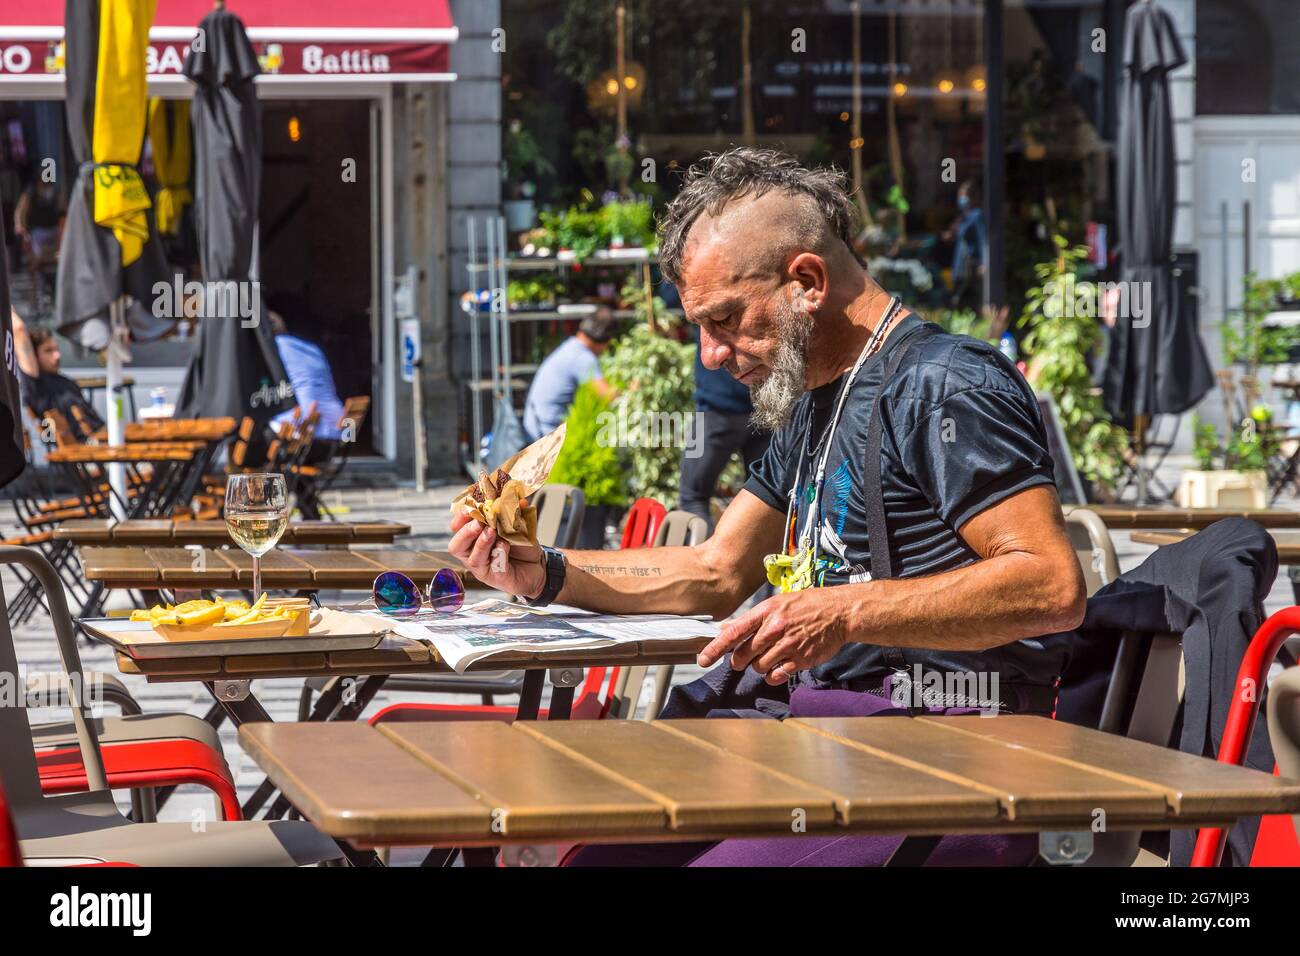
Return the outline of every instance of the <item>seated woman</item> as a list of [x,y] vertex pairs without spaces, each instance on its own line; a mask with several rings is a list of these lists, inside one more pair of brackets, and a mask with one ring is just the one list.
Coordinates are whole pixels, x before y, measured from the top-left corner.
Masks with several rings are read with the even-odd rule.
[[51,410],[59,411],[67,420],[75,435],[82,440],[89,438],[89,433],[82,429],[72,409],[79,408],[90,433],[104,426],[103,420],[73,380],[60,373],[61,355],[53,333],[45,329],[28,329],[16,311],[12,311],[14,342],[20,373],[20,386],[23,402],[38,417]]

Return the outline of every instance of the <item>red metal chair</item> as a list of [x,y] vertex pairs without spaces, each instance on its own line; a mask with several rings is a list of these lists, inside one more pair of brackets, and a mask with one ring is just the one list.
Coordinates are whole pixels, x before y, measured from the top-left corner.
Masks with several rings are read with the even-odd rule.
[[[517,707],[505,705],[468,705],[404,702],[390,705],[377,712],[368,721],[371,726],[386,722],[472,720],[514,722],[517,711]],[[588,669],[585,681],[571,709],[570,719],[603,719],[609,712],[621,668],[592,667]],[[547,720],[550,712],[544,708],[539,711],[538,719]],[[607,683],[607,689],[602,694],[602,685]]]
[[620,546],[622,549],[648,547],[653,546],[659,527],[667,513],[666,507],[653,499],[639,498],[632,505],[628,513]]
[[4,791],[0,784],[0,868],[7,867],[19,867],[23,865],[18,839]]
[[[114,789],[154,788],[197,783],[214,791],[221,802],[223,819],[229,821],[243,819],[233,778],[223,758],[204,743],[187,739],[167,739],[146,742],[106,744],[101,747],[108,787]],[[79,747],[61,747],[37,752],[37,762],[43,794],[58,794],[86,791],[89,786]]]
[[[1238,670],[1235,692],[1230,707],[1217,759],[1221,762],[1241,765],[1259,712],[1260,699],[1267,680],[1267,673],[1283,644],[1289,637],[1300,632],[1300,607],[1293,606],[1279,611],[1268,618],[1253,636]],[[1198,833],[1191,863],[1192,867],[1213,867],[1219,865],[1226,842],[1227,832],[1220,828],[1203,828]],[[1266,856],[1271,864],[1277,865],[1276,853],[1266,851],[1262,853],[1260,845],[1267,835],[1264,824],[1269,823],[1268,834],[1275,832],[1275,818],[1284,821],[1292,839],[1295,835],[1289,818],[1264,816],[1261,821],[1253,861],[1262,861]],[[1300,859],[1292,859],[1289,864],[1296,865]]]

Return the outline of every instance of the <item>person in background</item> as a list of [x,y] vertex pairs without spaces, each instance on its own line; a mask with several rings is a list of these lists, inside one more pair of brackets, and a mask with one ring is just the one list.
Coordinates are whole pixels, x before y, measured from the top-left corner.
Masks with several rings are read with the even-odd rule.
[[104,426],[103,420],[73,380],[61,374],[61,355],[53,332],[46,329],[28,329],[16,310],[11,310],[15,348],[20,374],[20,389],[23,402],[37,417],[52,409],[63,415],[75,435],[84,440],[90,436],[79,427],[78,420],[71,411],[74,406],[81,410],[91,433]]
[[978,292],[977,285],[984,272],[984,252],[988,237],[975,181],[967,180],[960,185],[956,202],[960,211],[951,231],[954,245],[952,268],[953,293],[951,302],[953,309],[962,307],[971,292]]
[[[341,437],[340,421],[344,408],[337,394],[329,362],[324,353],[318,345],[290,334],[282,316],[273,310],[268,311],[279,356],[293,388],[298,407],[305,409],[312,401],[316,403],[319,419],[315,434],[316,439],[336,440]],[[273,418],[270,425],[275,428],[284,423],[292,423],[294,413],[291,409]]]
[[770,442],[771,432],[751,425],[750,420],[753,410],[749,389],[724,369],[708,369],[700,357],[698,327],[692,327],[697,346],[694,374],[696,412],[689,442],[683,451],[681,466],[680,508],[704,519],[712,532],[713,523],[710,506],[720,474],[737,451],[741,453],[747,478],[753,464],[762,458]]
[[598,392],[607,399],[614,397],[615,391],[602,377],[599,360],[617,333],[619,325],[608,306],[600,306],[594,314],[583,319],[577,332],[552,351],[540,365],[533,379],[526,398],[523,421],[525,436],[530,443],[550,433],[563,423],[578,387],[588,381],[593,381]]
[[40,265],[52,263],[58,256],[62,221],[66,211],[64,200],[56,184],[39,180],[27,187],[19,199],[14,214],[15,233],[29,244],[33,256]]

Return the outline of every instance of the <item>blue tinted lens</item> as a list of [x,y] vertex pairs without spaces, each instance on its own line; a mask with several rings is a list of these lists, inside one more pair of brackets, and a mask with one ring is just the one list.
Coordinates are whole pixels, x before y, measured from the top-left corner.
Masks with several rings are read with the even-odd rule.
[[434,609],[444,612],[453,612],[460,609],[464,603],[465,592],[463,584],[459,576],[453,569],[441,569],[430,581],[428,592],[429,603]]
[[374,581],[372,595],[376,609],[386,614],[397,616],[413,614],[420,610],[422,603],[419,589],[409,577],[399,572],[382,572]]

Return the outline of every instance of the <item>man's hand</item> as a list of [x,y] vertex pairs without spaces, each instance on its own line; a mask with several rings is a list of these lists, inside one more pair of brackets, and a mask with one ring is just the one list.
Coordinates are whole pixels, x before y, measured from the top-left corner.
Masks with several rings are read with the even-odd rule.
[[542,553],[539,547],[513,545],[497,536],[495,532],[466,513],[454,515],[451,524],[452,537],[449,544],[450,553],[463,562],[471,573],[484,584],[510,594],[533,599],[544,590],[546,576],[542,561]]
[[722,627],[719,636],[703,649],[698,658],[700,667],[710,667],[730,650],[732,668],[738,671],[750,666],[772,685],[782,684],[797,672],[825,662],[835,655],[847,640],[849,632],[845,601],[836,588],[813,588],[773,596]]

